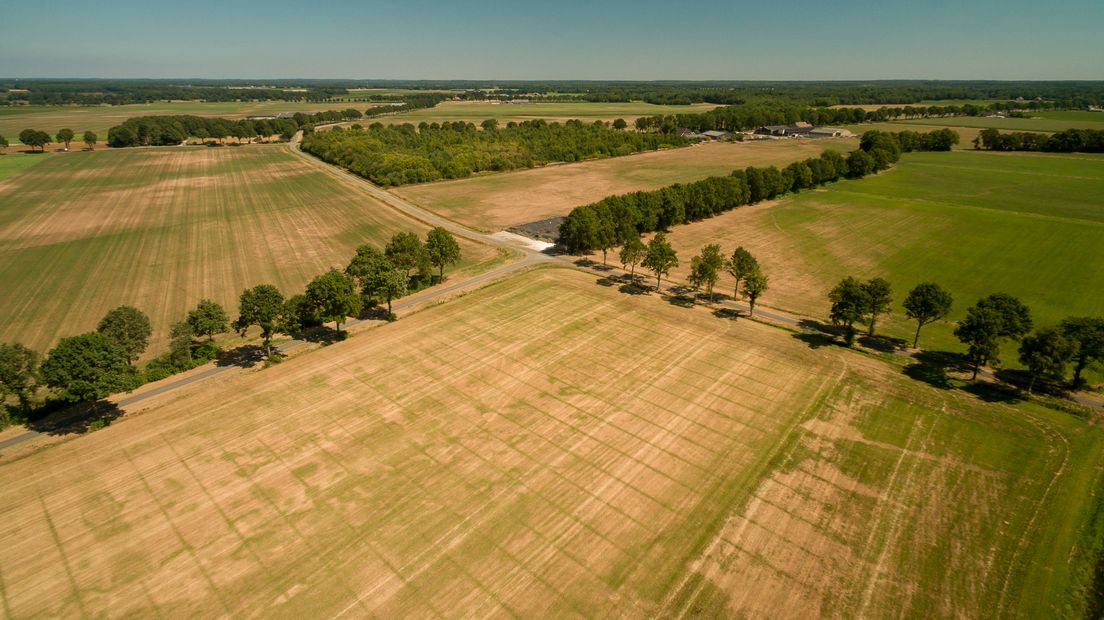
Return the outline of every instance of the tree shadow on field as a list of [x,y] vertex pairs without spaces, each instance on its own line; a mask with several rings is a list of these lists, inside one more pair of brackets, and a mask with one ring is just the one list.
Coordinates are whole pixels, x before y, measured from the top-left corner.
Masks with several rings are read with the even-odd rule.
[[1061,381],[1057,381],[1048,377],[1039,377],[1031,386],[1031,375],[1027,370],[1002,368],[995,371],[994,376],[1002,382],[1026,391],[1030,385],[1034,394],[1064,398],[1069,396],[1068,385]]
[[251,368],[264,359],[265,355],[265,349],[261,346],[253,344],[247,344],[228,350],[220,351],[216,359],[216,365],[221,367],[234,366],[245,368]]
[[123,411],[114,403],[103,401],[98,401],[91,403],[79,403],[66,408],[54,414],[41,419],[28,421],[26,425],[28,429],[44,434],[57,435],[82,434],[94,430],[96,426],[101,427],[109,425],[123,415]]
[[884,353],[892,353],[904,349],[906,345],[906,341],[899,338],[893,338],[886,336],[877,335],[875,336],[861,336],[856,340],[861,346]]
[[608,276],[604,276],[596,279],[596,284],[606,287],[611,287],[616,286],[619,282],[619,280]]
[[793,337],[807,344],[810,348],[814,349],[843,344],[838,338],[841,332],[834,326],[826,324],[810,319],[802,319],[796,324],[803,332],[794,334]]
[[684,308],[693,308],[696,304],[695,297],[683,294],[675,294],[673,295],[664,295],[663,299],[672,305]]
[[746,315],[739,310],[728,308],[719,308],[713,312],[713,315],[718,318],[733,320],[736,320]]
[[652,291],[651,287],[635,282],[630,282],[625,284],[624,284],[618,288],[619,292],[630,295],[648,295]]
[[1015,404],[1023,401],[1023,397],[1018,389],[1012,386],[980,380],[971,382],[962,388],[965,391],[976,396],[985,402],[996,403]]

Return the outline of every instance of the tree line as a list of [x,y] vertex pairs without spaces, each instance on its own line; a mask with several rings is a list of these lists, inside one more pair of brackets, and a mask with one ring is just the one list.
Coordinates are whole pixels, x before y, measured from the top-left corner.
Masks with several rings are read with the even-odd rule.
[[[1032,330],[1034,326],[1030,309],[1017,298],[1006,293],[994,293],[983,298],[967,310],[965,318],[956,323],[954,335],[967,349],[966,358],[970,361],[975,381],[982,366],[1000,364],[1000,349],[1004,341],[1018,342],[1018,360],[1029,372],[1028,393],[1040,378],[1064,382],[1071,363],[1074,371],[1068,385],[1075,388],[1082,386],[1084,370],[1094,363],[1104,361],[1104,317],[1068,317],[1057,326]],[[875,336],[876,320],[891,311],[893,296],[891,284],[881,277],[863,281],[854,277],[846,277],[827,294],[831,304],[830,321],[842,331],[846,346],[852,346],[857,332],[856,325],[866,326],[868,336]],[[951,311],[954,300],[950,293],[935,283],[924,282],[910,290],[903,303],[906,316],[917,324],[912,348],[918,347],[921,330],[925,325],[944,319]]]
[[956,132],[944,129],[925,134],[905,131],[898,133],[871,131],[863,134],[859,148],[843,157],[838,151],[826,150],[820,156],[793,163],[780,170],[776,167],[752,167],[733,171],[728,177],[712,177],[686,184],[676,184],[656,190],[610,196],[591,204],[574,208],[560,224],[557,244],[567,252],[577,254],[601,250],[604,256],[609,249],[622,245],[634,236],[714,216],[737,207],[775,198],[783,194],[817,187],[844,178],[856,179],[884,169],[898,161],[900,153],[917,150],[947,150],[959,140]]
[[1002,133],[996,129],[986,129],[981,131],[974,141],[975,147],[982,150],[1003,151],[1031,151],[1068,153],[1073,152],[1096,153],[1104,152],[1104,130],[1084,129],[1069,129],[1049,135],[1041,133],[1027,132],[1012,132]]
[[[25,129],[20,132],[19,137],[21,143],[32,148],[32,152],[36,147],[44,153],[46,145],[51,143],[51,137],[47,132],[33,129]],[[53,138],[58,143],[64,145],[65,149],[69,148],[71,143],[76,137],[75,131],[68,128],[61,128]],[[84,131],[82,138],[83,142],[89,150],[93,150],[98,142],[98,135],[91,131]],[[0,149],[8,147],[8,141],[0,135]]]
[[568,162],[594,158],[625,155],[642,151],[689,144],[688,140],[673,135],[649,134],[614,129],[600,121],[590,124],[575,120],[560,123],[538,120],[511,122],[501,128],[495,119],[487,119],[479,126],[465,122],[386,125],[374,123],[365,129],[342,130],[338,127],[304,136],[302,149],[327,162],[343,167],[380,185],[396,185],[466,177],[481,171],[502,171],[533,167],[551,162]]
[[109,310],[94,331],[64,338],[42,358],[35,351],[19,343],[0,343],[0,428],[11,421],[9,409],[3,404],[11,396],[17,401],[19,417],[33,415],[36,393],[46,388],[58,402],[89,402],[182,372],[216,358],[220,351],[213,336],[235,330],[244,335],[249,328],[258,327],[267,359],[275,363],[271,341],[278,334],[293,335],[332,321],[340,338],[346,318],[359,316],[364,308],[387,303],[387,320],[393,321],[392,303],[406,294],[444,280],[446,268],[460,261],[461,249],[452,234],[440,227],[430,230],[424,242],[412,232],[397,232],[382,250],[368,244],[360,246],[344,271],[333,269],[313,279],[302,293],[287,297],[273,284],[260,284],[243,291],[239,297],[238,317],[232,322],[225,308],[211,299],[203,299],[178,322],[171,326],[169,349],[139,369],[135,363],[147,349],[152,331],[149,317],[139,309],[126,305]]

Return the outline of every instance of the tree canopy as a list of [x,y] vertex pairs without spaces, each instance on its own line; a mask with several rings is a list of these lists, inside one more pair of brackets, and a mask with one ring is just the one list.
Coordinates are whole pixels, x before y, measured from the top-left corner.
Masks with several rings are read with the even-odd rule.
[[356,286],[352,277],[334,269],[316,277],[307,286],[305,295],[307,302],[313,309],[322,322],[335,322],[337,331],[341,332],[341,326],[348,316],[355,316],[359,314],[362,308],[362,301],[356,290]]
[[129,363],[128,354],[111,338],[102,333],[91,332],[62,339],[57,346],[48,353],[40,368],[40,374],[45,384],[58,390],[61,397],[72,402],[90,401],[102,398],[112,393],[133,389],[137,382],[137,375]]
[[937,284],[928,282],[919,284],[908,293],[903,305],[909,318],[917,321],[917,327],[914,339],[913,348],[917,347],[921,328],[925,325],[944,318],[949,314],[953,304],[953,296]]
[[458,243],[449,231],[441,227],[436,227],[428,232],[425,246],[430,264],[439,269],[439,278],[443,281],[445,267],[459,262],[461,257],[461,251]]
[[141,311],[131,306],[124,305],[110,310],[101,320],[97,328],[98,332],[110,338],[126,354],[128,363],[132,363],[147,349],[152,331],[149,317]]

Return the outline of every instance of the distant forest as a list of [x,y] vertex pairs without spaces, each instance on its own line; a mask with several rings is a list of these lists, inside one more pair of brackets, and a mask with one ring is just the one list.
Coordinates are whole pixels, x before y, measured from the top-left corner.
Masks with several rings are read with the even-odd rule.
[[517,123],[511,122],[501,129],[495,120],[485,120],[481,127],[465,122],[422,124],[417,128],[410,124],[386,126],[376,122],[366,129],[343,130],[339,128],[306,134],[302,143],[303,150],[382,185],[396,185],[466,177],[481,171],[503,171],[536,166],[551,162],[567,162],[622,155],[661,148],[688,145],[690,141],[672,134],[653,132],[636,132],[614,129],[601,122],[589,123],[573,120],[562,123],[549,123],[539,119]]
[[446,90],[460,99],[536,99],[546,101],[624,102],[635,101],[672,105],[703,103],[730,105],[765,100],[814,107],[825,107],[841,104],[905,105],[934,100],[1045,100],[1064,108],[1077,108],[1104,103],[1104,81],[924,81],[916,80],[803,82],[781,81],[494,81],[472,80],[438,81],[380,80],[120,80],[94,79],[0,79],[0,105],[37,104],[74,104],[83,105],[144,103],[169,100],[208,101],[252,101],[271,100],[316,102],[349,99],[368,101],[393,101],[398,98],[391,93],[352,92],[348,89]]

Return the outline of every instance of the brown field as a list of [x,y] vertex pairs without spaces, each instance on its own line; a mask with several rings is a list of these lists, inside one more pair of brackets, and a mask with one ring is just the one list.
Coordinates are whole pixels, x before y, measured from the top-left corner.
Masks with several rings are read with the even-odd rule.
[[[5,301],[0,321],[0,341],[19,341],[43,352],[61,337],[92,329],[107,309],[127,303],[149,313],[155,333],[149,352],[159,353],[172,323],[203,297],[213,298],[235,312],[237,297],[245,287],[269,281],[288,294],[299,292],[309,279],[333,266],[344,266],[358,244],[370,242],[382,245],[397,230],[425,231],[428,227],[406,217],[289,152],[285,146],[254,146],[238,148],[177,148],[84,152],[44,155],[47,159],[0,182],[0,295]],[[481,269],[499,258],[496,250],[464,241],[464,270]]]
[[1015,409],[907,380],[890,366],[836,349],[810,347],[786,332],[603,288],[580,272],[552,269],[522,275],[263,371],[240,374],[173,392],[101,431],[1,465],[6,484],[0,490],[2,606],[10,617],[342,616],[707,617],[1050,616],[1077,600],[1068,588],[1084,559],[1072,547],[1089,510],[1086,489],[1100,479],[1085,455],[1100,448],[1099,429],[1024,407]]
[[477,229],[492,231],[549,217],[566,214],[574,207],[592,202],[613,194],[654,189],[678,182],[689,182],[715,175],[727,175],[734,169],[749,166],[784,165],[797,160],[815,156],[826,149],[849,150],[858,146],[854,139],[821,139],[817,140],[768,140],[739,143],[707,143],[689,147],[579,163],[549,166],[537,169],[402,187],[391,191],[427,209]]

